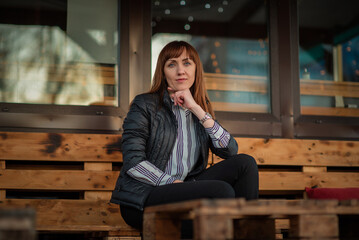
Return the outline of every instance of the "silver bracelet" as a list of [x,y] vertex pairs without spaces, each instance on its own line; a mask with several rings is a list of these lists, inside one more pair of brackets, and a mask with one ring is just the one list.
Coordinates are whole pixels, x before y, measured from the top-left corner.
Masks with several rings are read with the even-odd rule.
[[200,119],[200,123],[203,124],[205,124],[203,123],[209,119],[212,119],[212,117],[207,111],[202,119]]

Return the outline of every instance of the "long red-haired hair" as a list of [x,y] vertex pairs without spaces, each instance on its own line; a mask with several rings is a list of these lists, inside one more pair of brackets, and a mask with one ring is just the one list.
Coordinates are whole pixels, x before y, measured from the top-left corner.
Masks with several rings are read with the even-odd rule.
[[156,67],[152,82],[152,85],[149,93],[158,93],[160,97],[161,103],[162,103],[164,91],[167,91],[168,84],[167,83],[164,72],[164,67],[167,60],[171,58],[177,58],[185,51],[188,56],[196,65],[196,70],[194,83],[190,89],[190,90],[195,101],[201,106],[203,110],[209,113],[214,117],[214,114],[211,103],[208,96],[207,91],[203,77],[203,67],[198,54],[194,47],[188,43],[184,41],[174,41],[167,44],[161,51],[158,58]]

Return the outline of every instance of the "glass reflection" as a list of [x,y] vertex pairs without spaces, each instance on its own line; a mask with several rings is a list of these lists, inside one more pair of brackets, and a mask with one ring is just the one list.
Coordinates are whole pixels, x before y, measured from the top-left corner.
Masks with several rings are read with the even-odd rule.
[[[265,1],[260,0],[250,1],[246,0],[228,1],[209,0],[205,2],[198,0],[186,1],[185,7],[173,1],[158,1],[152,1],[152,29],[153,33],[152,42],[152,72],[154,72],[157,56],[164,45],[173,40],[183,40],[188,42],[196,48],[202,61],[205,73],[205,79],[209,95],[216,111],[245,112],[254,112],[267,113],[271,112],[269,81],[269,51],[267,34],[266,9]],[[163,14],[163,9],[170,9],[170,15]]]
[[319,0],[315,1],[305,0],[298,2],[300,49],[299,48],[300,64],[300,77],[301,109],[302,114],[309,115],[350,116],[359,116],[359,27],[357,20],[359,15],[357,9],[359,6],[359,2],[354,0],[332,1]]
[[[100,23],[95,27],[87,18],[86,14],[92,11],[91,8],[97,4],[95,0],[87,1],[87,6],[83,5],[83,0],[75,0],[70,2],[59,0],[52,3],[57,6],[56,2],[61,3],[61,11],[57,11],[53,19],[45,13],[52,12],[51,7],[43,6],[41,2],[26,4],[20,1],[15,7],[3,3],[2,9],[13,9],[20,12],[33,12],[32,8],[40,8],[38,18],[46,15],[45,22],[39,25],[24,17],[21,24],[0,24],[0,102],[69,105],[102,105],[117,106],[117,97],[116,54],[103,54],[117,48],[116,29],[103,28]],[[67,23],[56,26],[49,26],[53,20],[63,10],[67,16]],[[6,16],[1,18],[1,22],[11,22],[11,19],[7,20]],[[107,0],[111,8],[115,1]],[[85,21],[89,23],[85,26],[81,24]],[[117,14],[111,17],[117,18]]]

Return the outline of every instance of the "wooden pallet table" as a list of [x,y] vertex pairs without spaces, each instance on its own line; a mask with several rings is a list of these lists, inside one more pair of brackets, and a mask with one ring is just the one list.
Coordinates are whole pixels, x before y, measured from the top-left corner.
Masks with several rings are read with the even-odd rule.
[[199,240],[249,239],[276,239],[275,219],[289,219],[290,223],[289,228],[289,235],[290,239],[340,239],[359,239],[359,200],[340,201],[334,200],[259,200],[247,201],[241,199],[208,200],[207,199],[196,200],[162,205],[160,205],[146,208],[144,218],[144,240],[149,240],[180,239],[181,220],[188,219],[192,219],[194,228],[194,239]]
[[97,239],[114,240],[137,240],[141,239],[139,231],[126,224],[121,215],[119,205],[109,203],[122,163],[121,140],[121,135],[101,134],[12,132],[0,132],[0,208],[12,208],[16,209],[30,207],[36,211],[36,220],[35,229],[39,234],[46,233],[77,233],[95,235]]

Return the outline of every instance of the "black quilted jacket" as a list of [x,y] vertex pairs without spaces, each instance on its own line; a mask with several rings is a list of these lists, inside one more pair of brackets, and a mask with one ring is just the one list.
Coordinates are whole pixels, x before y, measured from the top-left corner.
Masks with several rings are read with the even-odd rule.
[[[158,94],[142,94],[135,97],[123,125],[122,146],[124,163],[116,183],[115,189],[112,194],[111,203],[121,204],[142,210],[146,199],[154,186],[143,183],[129,176],[126,172],[133,167],[142,161],[147,160],[163,171],[165,170],[168,161],[177,136],[177,122],[175,116],[172,111],[172,103],[166,91],[165,93],[162,107],[160,107]],[[196,125],[195,129],[198,135],[200,150],[200,158],[197,164],[192,171],[188,174],[188,178],[195,176],[205,169],[207,165],[209,148],[217,155],[223,158],[227,158],[237,153],[237,144],[232,135],[227,148],[218,149],[214,148],[210,139],[203,126],[197,121],[195,121]]]

